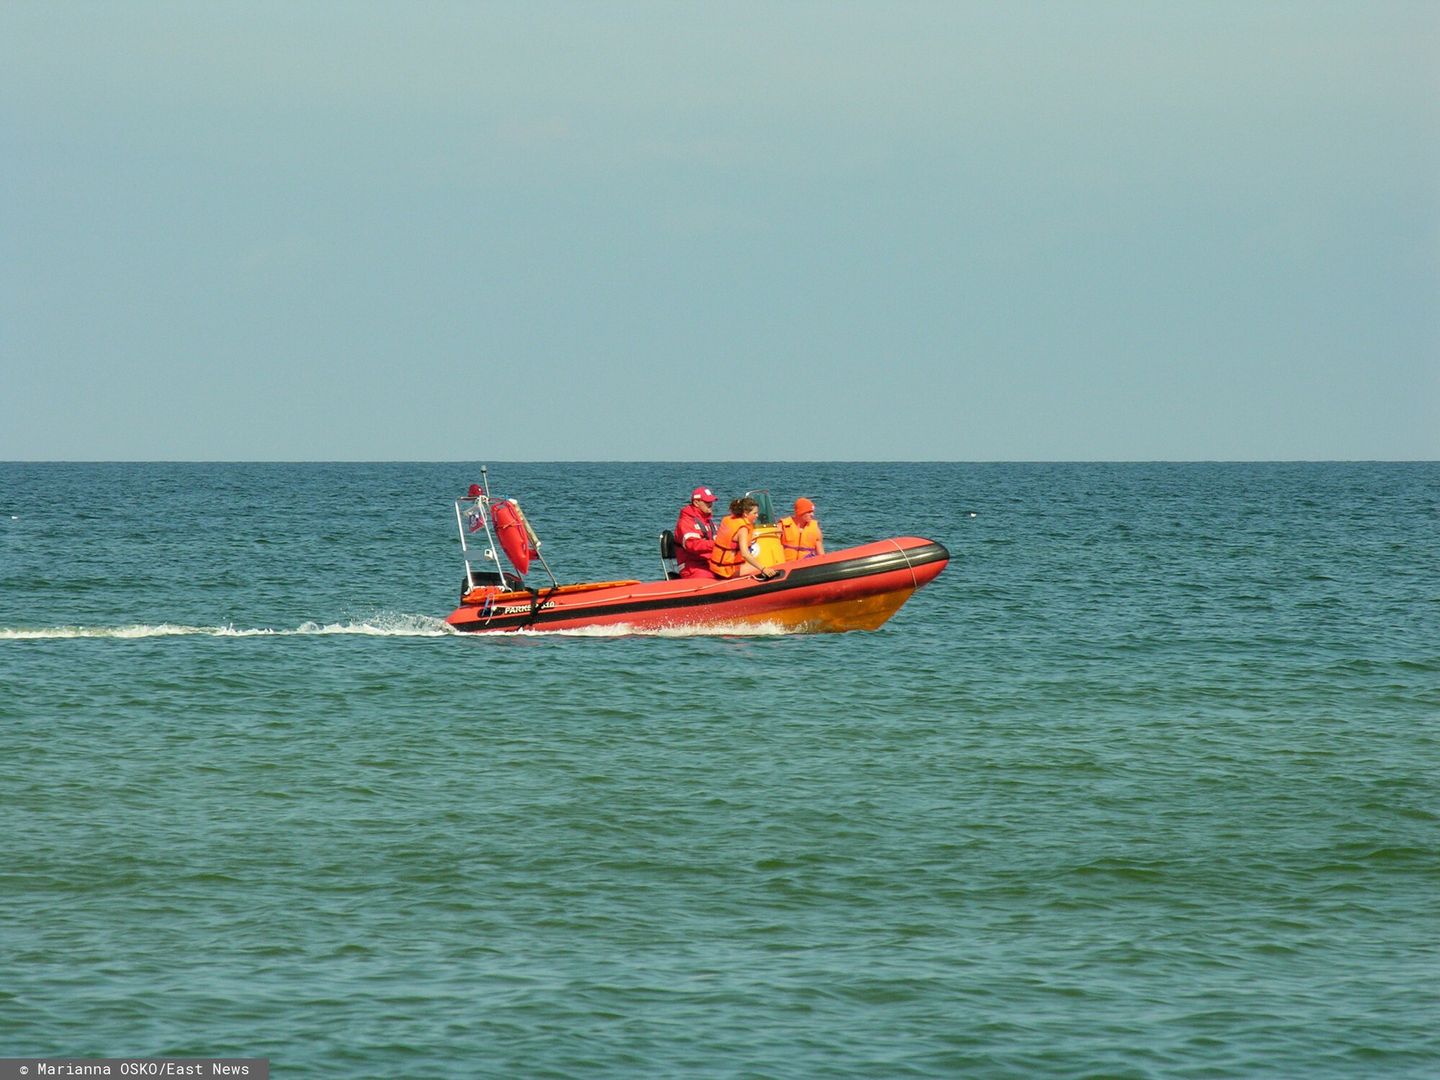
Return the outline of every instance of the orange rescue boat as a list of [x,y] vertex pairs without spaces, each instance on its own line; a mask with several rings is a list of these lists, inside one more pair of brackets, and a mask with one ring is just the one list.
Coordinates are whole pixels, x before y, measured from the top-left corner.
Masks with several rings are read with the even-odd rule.
[[[661,533],[662,581],[626,580],[565,584],[531,587],[498,568],[497,547],[509,554],[518,569],[535,556],[550,573],[540,552],[541,544],[513,500],[491,500],[486,490],[472,484],[470,495],[455,502],[466,568],[460,603],[445,621],[461,632],[560,631],[602,628],[638,632],[686,631],[718,634],[755,632],[812,633],[876,629],[892,616],[917,589],[935,579],[949,562],[949,551],[937,541],[911,536],[885,539],[799,561],[768,565],[764,579],[757,574],[726,579],[677,578],[666,564],[674,538]],[[471,532],[484,528],[491,545],[483,554],[497,569],[477,572],[471,564],[476,551],[466,544],[467,522]],[[517,519],[526,542],[496,544],[490,529],[492,519],[500,532]],[[762,500],[762,535],[768,518],[768,497]],[[493,513],[503,503],[514,511]]]

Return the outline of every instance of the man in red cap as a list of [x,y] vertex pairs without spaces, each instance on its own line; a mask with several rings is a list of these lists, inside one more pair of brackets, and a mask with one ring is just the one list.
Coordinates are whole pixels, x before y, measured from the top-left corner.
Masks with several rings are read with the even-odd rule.
[[785,561],[794,561],[824,554],[823,537],[820,526],[814,515],[815,505],[810,499],[802,497],[796,500],[793,515],[782,519],[779,523]]
[[676,540],[675,554],[680,578],[715,578],[709,567],[709,557],[714,545],[715,527],[712,521],[712,511],[716,496],[710,488],[700,485],[693,490],[690,503],[681,509],[674,532]]

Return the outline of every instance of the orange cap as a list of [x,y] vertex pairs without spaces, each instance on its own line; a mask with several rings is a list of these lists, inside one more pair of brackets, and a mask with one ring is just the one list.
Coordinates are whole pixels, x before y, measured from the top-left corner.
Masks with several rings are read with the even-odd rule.
[[796,500],[794,510],[796,515],[814,511],[815,505],[810,499],[802,497]]

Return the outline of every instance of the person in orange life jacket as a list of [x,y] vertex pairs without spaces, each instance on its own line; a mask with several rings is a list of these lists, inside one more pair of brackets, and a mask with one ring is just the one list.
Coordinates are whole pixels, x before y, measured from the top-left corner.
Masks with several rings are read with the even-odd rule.
[[745,497],[731,502],[729,515],[723,519],[716,533],[709,563],[710,569],[717,577],[726,578],[754,574],[761,580],[768,580],[772,575],[751,552],[751,546],[755,538],[755,524],[758,517],[758,502],[753,498]]
[[801,497],[796,500],[793,515],[782,519],[779,523],[784,554],[786,561],[793,561],[825,554],[823,538],[820,526],[814,515],[815,504],[808,498]]
[[712,490],[703,485],[693,489],[691,501],[680,510],[674,533],[676,545],[675,553],[680,578],[714,578],[709,566],[715,533],[712,512],[715,496]]

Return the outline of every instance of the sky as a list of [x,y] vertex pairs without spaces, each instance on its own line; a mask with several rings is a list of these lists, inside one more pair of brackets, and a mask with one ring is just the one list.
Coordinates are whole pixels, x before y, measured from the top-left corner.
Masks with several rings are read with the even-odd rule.
[[884,2],[582,3],[6,0],[0,4],[0,460],[1315,460],[1440,458],[1440,5],[1432,2]]

